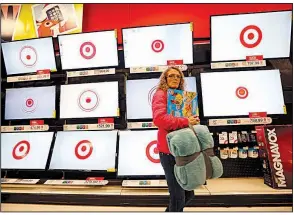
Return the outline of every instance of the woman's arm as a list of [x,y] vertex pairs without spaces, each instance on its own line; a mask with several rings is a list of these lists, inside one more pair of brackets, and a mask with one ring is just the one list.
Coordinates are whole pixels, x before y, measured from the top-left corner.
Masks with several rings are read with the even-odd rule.
[[162,90],[158,90],[154,95],[152,102],[153,121],[154,123],[157,127],[162,128],[169,131],[184,128],[189,126],[189,122],[188,118],[180,117],[175,117],[171,115],[167,114],[167,99],[166,94],[167,93]]

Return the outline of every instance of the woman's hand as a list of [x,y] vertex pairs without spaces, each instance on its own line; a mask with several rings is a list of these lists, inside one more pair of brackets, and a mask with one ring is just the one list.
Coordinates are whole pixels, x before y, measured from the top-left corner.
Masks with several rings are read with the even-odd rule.
[[201,123],[200,122],[199,117],[194,116],[190,116],[189,118],[188,116],[189,124],[194,125]]

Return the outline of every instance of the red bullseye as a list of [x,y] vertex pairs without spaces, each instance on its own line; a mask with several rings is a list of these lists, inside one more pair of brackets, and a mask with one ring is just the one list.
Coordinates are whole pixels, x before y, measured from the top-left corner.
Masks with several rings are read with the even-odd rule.
[[[157,157],[159,153],[159,150],[157,148],[157,141],[153,141],[149,143],[146,148],[146,155],[149,161],[151,161],[153,163],[160,163],[160,159],[158,158]],[[157,155],[156,156],[155,158],[154,155],[151,155],[151,151],[152,152]],[[152,149],[153,147],[153,151]]]
[[235,90],[237,91],[235,92],[237,97],[240,99],[246,99],[247,98],[249,93],[248,92],[247,88],[243,87],[239,87]]
[[35,102],[31,99],[27,99],[26,104],[27,107],[32,107],[34,103]]
[[162,40],[156,40],[152,42],[151,47],[153,51],[157,53],[161,52],[164,48],[164,44]]
[[75,150],[75,154],[78,159],[84,160],[90,157],[93,151],[93,146],[91,142],[87,140],[83,140],[81,141],[76,145]]
[[30,143],[28,141],[24,140],[23,140],[19,142],[14,146],[14,147],[12,151],[12,155],[14,159],[19,160],[20,160],[27,156],[30,151]]
[[247,48],[254,48],[259,45],[262,39],[262,33],[261,29],[257,26],[253,25],[249,25],[244,28],[243,29],[240,34],[240,38],[239,38],[242,45]]
[[87,60],[89,60],[93,58],[94,56],[95,58],[96,52],[96,46],[91,42],[85,42],[81,44],[80,49],[80,53],[83,58]]
[[99,97],[97,93],[95,91],[91,90],[86,90],[82,92],[78,98],[77,102],[80,109],[87,112],[90,112],[94,110],[98,107],[99,103]]
[[37,52],[35,48],[31,46],[26,46],[22,47],[19,53],[19,58],[22,64],[27,67],[33,67],[36,63],[38,59]]

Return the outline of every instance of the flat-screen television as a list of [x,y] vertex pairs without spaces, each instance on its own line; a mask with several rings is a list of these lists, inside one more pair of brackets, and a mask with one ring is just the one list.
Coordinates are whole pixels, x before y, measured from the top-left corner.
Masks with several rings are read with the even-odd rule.
[[119,131],[119,145],[118,168],[118,176],[124,177],[129,176],[160,176],[164,175],[164,172],[160,162],[159,156],[159,152],[157,148],[157,130],[147,130],[143,131]]
[[57,132],[57,135],[49,168],[51,170],[87,170],[106,171],[115,168],[116,151],[117,135],[117,131],[63,131]]
[[20,88],[16,88],[6,89],[5,108],[5,120],[26,119],[34,119],[38,118],[40,119],[51,118],[55,118],[55,114],[56,114],[55,110],[56,103],[55,105],[56,97],[56,86],[49,86],[45,87],[40,87]]
[[63,70],[69,70],[85,68],[94,68],[103,67],[118,66],[118,54],[116,33],[115,29],[110,31],[106,31],[85,33],[74,34],[68,35],[59,35],[58,38],[60,50],[60,54],[62,67]]
[[122,29],[123,39],[124,54],[125,66],[127,68],[133,67],[148,66],[167,65],[167,61],[172,60],[178,60],[183,61],[183,64],[193,64],[193,32],[191,26],[193,25],[190,23],[183,24],[176,24],[156,26],[138,27]]
[[290,53],[290,48],[292,21],[292,11],[280,11],[278,12],[269,12],[245,14],[225,15],[221,15],[211,16],[211,61],[214,62],[240,60],[246,60],[246,56],[251,56],[262,55],[264,59],[289,57]]
[[63,85],[61,86],[60,107],[60,118],[81,118],[104,117],[115,117],[119,116],[118,110],[119,106],[118,95],[118,81],[112,82],[89,83],[85,84],[77,84]]
[[283,92],[279,70],[257,70],[253,71],[222,72],[201,73],[201,82],[203,106],[204,117],[229,116],[249,115],[250,112],[267,112],[267,114],[284,114],[284,103]]
[[[127,119],[151,119],[152,117],[152,100],[153,96],[156,91],[156,88],[159,82],[159,79],[141,79],[137,80],[127,80],[126,85],[126,91],[127,113]],[[193,92],[197,92],[196,85],[196,78],[194,77],[185,77],[185,90]]]
[[52,71],[56,71],[56,66],[55,55],[53,45],[53,40],[51,36],[46,38],[32,39],[26,40],[16,41],[4,43],[1,43],[2,47],[4,61],[6,69],[7,75],[17,75],[29,73],[35,73],[40,70],[48,69]]
[[53,137],[54,132],[33,132],[29,133],[25,132],[26,133],[1,133],[1,169],[16,169],[39,170],[45,170],[48,157]]

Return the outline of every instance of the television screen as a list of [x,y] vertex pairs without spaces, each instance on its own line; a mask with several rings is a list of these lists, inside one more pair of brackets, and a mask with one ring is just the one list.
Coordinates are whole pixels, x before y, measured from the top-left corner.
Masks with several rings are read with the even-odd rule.
[[164,172],[160,162],[158,149],[157,148],[157,130],[144,131],[120,131],[119,134],[120,137],[119,142],[118,172],[118,176],[151,176],[164,175]]
[[[127,113],[127,119],[151,119],[152,117],[152,99],[159,81],[159,79],[141,79],[139,80],[127,80],[126,85],[126,91]],[[186,86],[185,89],[192,92],[197,92],[196,87],[196,78],[194,77],[185,77]]]
[[48,69],[52,71],[56,71],[56,66],[55,55],[53,45],[53,40],[51,36],[47,38],[32,39],[28,40],[16,41],[5,43],[1,43],[2,47],[3,54],[7,75],[17,75],[29,73],[35,73],[40,70]]
[[289,57],[290,53],[290,48],[292,21],[292,11],[282,11],[278,12],[270,12],[246,14],[211,16],[211,61],[215,62],[218,61],[222,61],[245,60],[247,56],[251,56],[262,55],[264,59],[273,58],[282,58]]
[[22,88],[18,88],[6,89],[5,112],[5,120],[22,119],[51,118],[55,118],[55,110],[56,90],[56,86],[50,86],[46,87],[38,87]]
[[279,70],[257,70],[253,71],[223,72],[201,73],[201,82],[203,105],[204,116],[208,117],[217,116],[228,116],[249,115],[250,112],[267,112],[267,114],[284,114],[284,108],[283,110],[284,103],[283,92]]
[[60,109],[60,118],[80,118],[103,117],[114,117],[119,116],[118,110],[119,106],[118,99],[118,82],[102,82],[100,83],[74,84],[61,86]]
[[117,137],[117,131],[64,131],[60,132],[57,132],[57,135],[51,160],[50,164],[49,169],[74,170],[98,170],[105,171],[109,169],[115,168],[116,149]]
[[94,68],[101,67],[118,66],[118,53],[117,46],[116,31],[110,31],[94,32],[77,34],[67,35],[59,35],[58,38],[60,50],[60,54],[62,67],[63,70],[67,70],[85,68]]
[[148,66],[167,65],[167,61],[172,60],[182,60],[184,64],[193,64],[193,34],[190,22],[185,24],[178,24],[157,26],[141,27],[122,29],[123,37],[124,55],[125,63],[125,67],[128,68],[133,67]]
[[33,132],[29,133],[1,133],[1,169],[26,169],[43,170],[45,169],[53,137],[54,132]]

